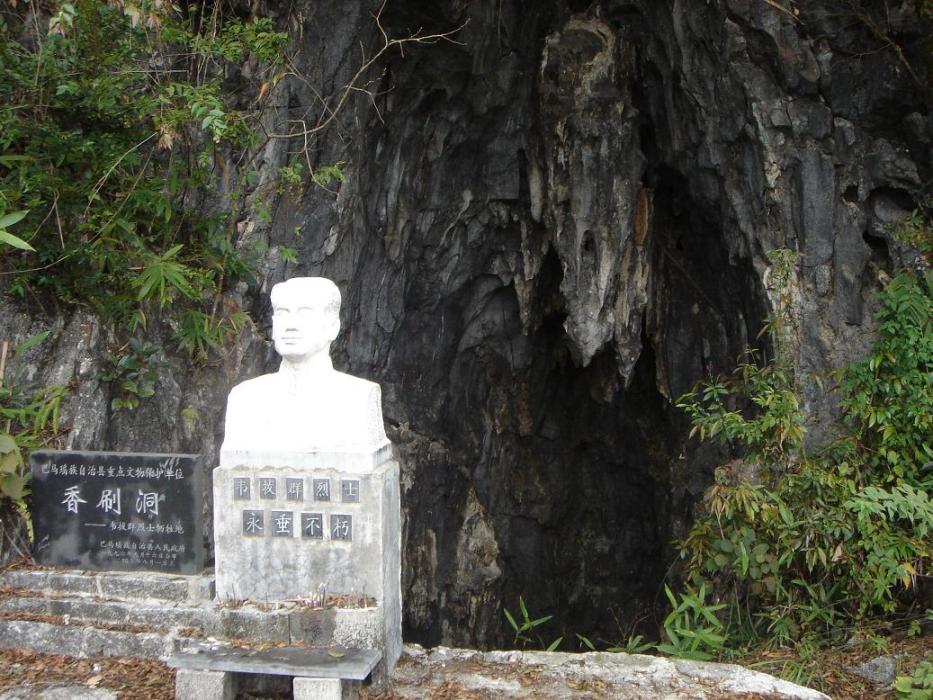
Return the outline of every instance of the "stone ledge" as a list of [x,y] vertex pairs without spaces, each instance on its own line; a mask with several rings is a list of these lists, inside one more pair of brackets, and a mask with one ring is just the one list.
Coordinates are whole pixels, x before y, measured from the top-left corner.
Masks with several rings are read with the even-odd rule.
[[90,625],[94,623],[143,625],[167,629],[181,627],[195,627],[211,634],[220,633],[213,610],[190,606],[157,606],[121,601],[102,601],[85,598],[8,597],[0,600],[0,612],[9,613],[8,618],[14,618],[18,614],[44,614],[84,621]]
[[213,645],[192,648],[168,658],[168,666],[180,669],[207,671],[220,671],[318,678],[341,679],[361,681],[367,678],[380,661],[382,653],[373,649],[354,649],[344,648],[314,649],[290,647],[256,650],[231,646]]
[[0,587],[8,587],[48,593],[54,595],[97,596],[119,600],[160,600],[178,603],[190,603],[207,602],[213,598],[213,575],[208,573],[194,576],[152,573],[90,572],[74,570],[19,569],[0,573]]
[[0,623],[0,648],[26,648],[42,653],[61,654],[79,657],[95,656],[132,657],[161,657],[175,652],[179,646],[179,641],[173,637],[155,633],[137,633],[106,630],[93,627],[62,625],[40,622],[14,620]]
[[159,628],[164,634],[175,636],[179,628],[194,628],[206,636],[239,640],[248,644],[278,643],[288,645],[325,646],[334,645],[355,648],[376,648],[380,640],[378,610],[374,608],[336,608],[314,609],[286,603],[273,610],[263,610],[253,606],[225,607],[210,603],[193,604],[153,601],[106,600],[87,595],[62,596],[43,591],[36,592],[19,589],[16,594],[0,598],[0,612],[8,622],[31,620],[17,620],[18,615],[54,615],[62,618],[61,626],[73,625],[87,627],[117,625],[138,625]]
[[545,700],[580,696],[609,697],[619,700],[641,700],[645,698],[689,698],[693,700],[718,700],[753,697],[763,700],[830,700],[825,694],[765,674],[729,664],[697,662],[652,656],[601,652],[580,653],[503,651],[485,652],[439,647],[429,650],[409,644],[391,677],[390,687],[395,697],[416,700],[440,692],[452,697],[486,697]]

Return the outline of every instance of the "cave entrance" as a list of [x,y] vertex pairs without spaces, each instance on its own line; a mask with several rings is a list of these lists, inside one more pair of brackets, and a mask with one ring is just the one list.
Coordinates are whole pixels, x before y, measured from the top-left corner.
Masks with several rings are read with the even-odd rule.
[[[480,277],[447,302],[437,326],[461,343],[437,382],[446,383],[448,401],[438,432],[448,437],[446,458],[410,492],[410,533],[431,531],[432,569],[438,587],[435,605],[417,621],[410,615],[405,638],[424,643],[508,648],[515,643],[503,609],[518,617],[520,597],[534,616],[554,616],[537,630],[545,645],[562,635],[565,649],[577,649],[577,635],[585,636],[600,648],[620,644],[633,634],[658,635],[659,612],[665,603],[662,584],[675,557],[672,541],[684,535],[694,506],[708,484],[717,456],[684,441],[688,422],[671,401],[708,373],[727,371],[759,329],[766,308],[749,261],[732,259],[718,227],[690,200],[686,181],[674,170],[659,168],[650,175],[657,214],[652,230],[651,293],[642,335],[642,350],[628,386],[624,384],[613,349],[606,345],[585,368],[574,364],[563,322],[561,262],[553,251],[547,253],[538,276],[534,313],[539,320],[532,332],[523,334],[515,288]],[[463,316],[481,320],[495,308],[497,329],[468,350],[463,347]],[[454,344],[442,334],[434,336],[435,348]],[[410,371],[423,378],[425,363],[414,362]],[[419,583],[408,588],[423,597]],[[480,285],[496,289],[479,294]]]

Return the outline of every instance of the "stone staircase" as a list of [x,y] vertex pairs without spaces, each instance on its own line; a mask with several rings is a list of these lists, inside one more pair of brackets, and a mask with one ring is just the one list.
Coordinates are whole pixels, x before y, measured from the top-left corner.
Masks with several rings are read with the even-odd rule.
[[251,644],[297,644],[307,640],[307,611],[296,605],[223,607],[213,603],[214,585],[213,574],[187,576],[150,573],[88,572],[40,569],[18,569],[0,573],[0,648],[27,648],[44,653],[55,653],[75,656],[166,657],[174,653],[226,641]]

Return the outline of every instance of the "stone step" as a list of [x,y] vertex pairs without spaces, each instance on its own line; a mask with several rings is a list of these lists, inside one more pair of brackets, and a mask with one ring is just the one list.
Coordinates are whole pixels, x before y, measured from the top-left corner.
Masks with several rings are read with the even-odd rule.
[[116,626],[136,627],[143,626],[166,636],[203,637],[289,644],[294,642],[301,629],[302,614],[293,610],[267,611],[259,610],[254,607],[226,608],[209,603],[193,604],[124,601],[76,596],[44,595],[16,589],[0,599],[0,625],[14,621],[25,621],[41,616],[53,616],[65,626],[71,624],[85,626],[109,628]]
[[14,619],[0,621],[0,648],[25,648],[41,653],[49,653],[80,657],[99,656],[130,657],[151,657],[164,658],[188,647],[188,642],[181,638],[156,632],[135,632],[103,629],[89,626]]
[[99,597],[114,600],[141,601],[147,600],[194,604],[212,601],[214,594],[214,578],[211,572],[196,576],[187,576],[145,572],[86,572],[74,570],[28,569],[14,569],[0,573],[0,588],[11,588],[57,595]]
[[376,644],[376,607],[314,609],[300,603],[220,605],[213,600],[213,576],[185,576],[143,573],[83,572],[42,569],[22,569],[0,573],[0,647],[24,647],[40,652],[55,652],[82,656],[99,653],[162,657],[203,641],[244,645],[267,644],[291,646],[338,645],[364,647]]
[[169,630],[175,628],[194,628],[203,630],[205,634],[216,634],[218,630],[216,622],[219,617],[215,611],[205,607],[184,605],[148,604],[116,600],[112,601],[77,597],[46,597],[39,595],[22,595],[22,590],[0,599],[0,613],[4,613],[4,617],[14,618],[18,615],[44,615],[59,616],[65,619],[91,623],[97,622],[110,624],[143,625]]

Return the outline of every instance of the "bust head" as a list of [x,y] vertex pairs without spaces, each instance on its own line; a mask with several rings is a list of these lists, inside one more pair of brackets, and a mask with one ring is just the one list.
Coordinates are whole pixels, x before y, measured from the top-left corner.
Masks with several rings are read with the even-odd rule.
[[221,464],[261,466],[276,464],[311,464],[319,453],[370,453],[383,448],[387,442],[382,418],[380,390],[378,384],[334,370],[329,354],[330,345],[339,333],[340,292],[332,281],[319,277],[291,278],[274,286],[270,293],[273,310],[273,341],[282,361],[278,371],[249,379],[235,386],[228,397],[224,440],[221,450]]
[[288,362],[300,362],[323,353],[328,356],[330,344],[336,338],[340,328],[339,312],[341,300],[339,289],[331,280],[318,277],[299,277],[277,284],[272,288],[271,299],[273,310],[273,326],[272,335],[276,351]]

